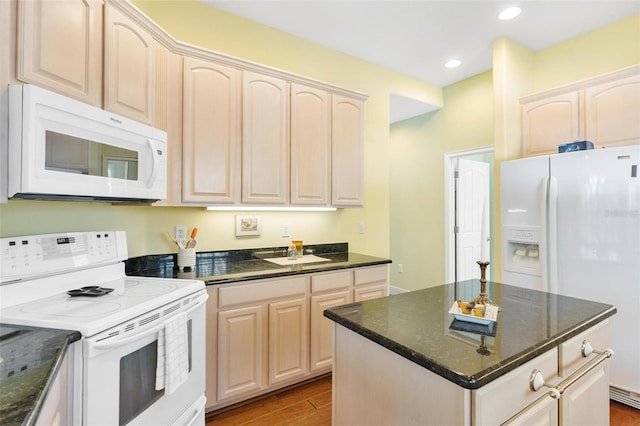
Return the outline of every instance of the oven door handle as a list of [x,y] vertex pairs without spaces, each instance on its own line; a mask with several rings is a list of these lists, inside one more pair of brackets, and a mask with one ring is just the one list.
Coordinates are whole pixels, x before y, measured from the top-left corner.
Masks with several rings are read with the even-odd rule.
[[[149,335],[158,332],[166,326],[164,322],[154,327],[122,338],[115,337],[106,342],[94,342],[91,349],[98,351],[110,349],[123,346],[135,341],[138,341],[142,335]],[[196,299],[194,299],[191,303],[195,305],[189,307],[185,312],[187,316],[204,304],[208,298],[208,294],[205,292]]]

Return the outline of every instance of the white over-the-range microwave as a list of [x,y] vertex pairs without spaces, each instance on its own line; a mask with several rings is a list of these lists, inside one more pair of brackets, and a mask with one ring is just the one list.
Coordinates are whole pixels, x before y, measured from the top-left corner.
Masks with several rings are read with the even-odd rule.
[[8,86],[6,160],[8,198],[125,202],[151,202],[166,198],[167,140],[166,132],[30,84],[17,84]]

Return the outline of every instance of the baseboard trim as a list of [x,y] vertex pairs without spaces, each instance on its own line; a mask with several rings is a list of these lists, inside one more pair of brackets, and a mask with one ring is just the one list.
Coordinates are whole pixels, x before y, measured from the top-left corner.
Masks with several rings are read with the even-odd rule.
[[635,393],[620,389],[610,385],[610,399],[614,400],[621,403],[635,408],[640,410],[640,395]]
[[410,291],[403,288],[392,286],[390,286],[389,289],[389,294],[392,295],[408,292]]

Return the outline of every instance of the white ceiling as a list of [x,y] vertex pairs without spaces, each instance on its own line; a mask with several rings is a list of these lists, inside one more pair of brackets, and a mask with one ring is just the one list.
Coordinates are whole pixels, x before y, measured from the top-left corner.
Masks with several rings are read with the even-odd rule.
[[[519,1],[497,0],[350,0],[199,0],[218,8],[325,46],[442,87],[492,69],[492,42],[501,37],[506,37],[534,51],[542,49],[640,12],[640,0],[523,0]],[[390,122],[392,123],[436,110],[438,106],[390,93]],[[497,20],[499,12],[511,5],[521,6],[522,14],[509,22]],[[461,60],[463,65],[455,69],[446,69],[443,64],[452,57]]]
[[[200,0],[215,7],[365,60],[443,87],[492,68],[492,41],[504,36],[534,51],[542,49],[640,12],[640,0],[557,0],[553,1],[535,0],[508,1],[462,0],[415,0],[411,1],[395,0],[323,0]],[[504,7],[516,4],[523,9],[522,14],[511,21],[499,21],[496,16]],[[463,65],[456,69],[445,69],[443,64],[452,57],[460,59]]]

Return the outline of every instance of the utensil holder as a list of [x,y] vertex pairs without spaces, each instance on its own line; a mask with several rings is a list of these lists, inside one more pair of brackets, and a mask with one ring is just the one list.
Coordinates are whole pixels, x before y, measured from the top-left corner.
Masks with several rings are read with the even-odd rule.
[[195,268],[196,262],[196,248],[185,248],[178,250],[177,259],[177,264],[179,269],[183,269],[186,267]]

